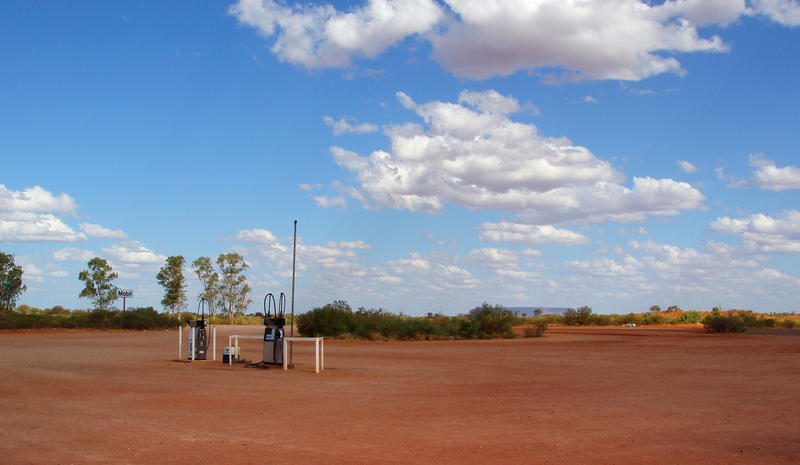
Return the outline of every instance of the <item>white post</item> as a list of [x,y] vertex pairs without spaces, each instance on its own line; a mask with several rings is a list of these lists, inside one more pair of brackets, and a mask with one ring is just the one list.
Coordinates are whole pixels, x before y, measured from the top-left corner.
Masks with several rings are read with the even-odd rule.
[[324,338],[320,338],[321,350],[321,370],[325,371],[324,370]]
[[212,341],[213,339],[212,347],[213,355],[212,357],[215,362],[216,360],[216,325],[214,325],[212,330],[213,336]]
[[189,328],[190,335],[189,333],[189,352],[190,352],[189,356],[190,360],[194,361],[195,357],[195,350],[196,352],[195,345],[195,331],[193,331],[191,325]]
[[229,351],[229,366],[232,365],[233,352],[232,341],[232,336],[229,335],[229,347],[228,345]]
[[178,360],[181,360],[182,358],[182,325],[179,325],[178,331],[179,335],[179,353]]
[[315,338],[315,373],[319,373],[320,369],[319,358],[320,341],[319,338]]
[[288,370],[288,365],[287,348],[287,344],[288,344],[285,338],[283,340],[283,370],[286,371]]

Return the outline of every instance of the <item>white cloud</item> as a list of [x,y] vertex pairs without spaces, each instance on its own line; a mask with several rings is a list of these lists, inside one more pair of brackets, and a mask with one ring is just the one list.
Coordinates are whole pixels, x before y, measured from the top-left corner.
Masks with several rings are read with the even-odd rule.
[[127,239],[128,237],[126,233],[121,230],[112,230],[99,225],[84,222],[80,225],[81,229],[87,236],[92,237],[108,239]]
[[50,192],[38,186],[36,186],[19,191],[12,191],[6,188],[5,185],[0,184],[0,212],[73,212],[77,209],[77,205],[72,197],[63,193],[55,196]]
[[751,13],[747,7],[745,0],[674,0],[663,3],[658,9],[662,14],[662,19],[667,19],[671,16],[681,16],[687,20],[699,26],[715,24],[726,26],[737,20],[743,15]]
[[521,221],[534,224],[574,222],[640,221],[652,215],[677,215],[683,210],[699,208],[705,197],[689,184],[668,179],[633,178],[633,189],[617,183],[624,178],[610,164],[597,158],[586,147],[574,146],[566,137],[554,138],[541,136],[536,125],[513,122],[507,114],[520,108],[516,100],[491,90],[482,93],[462,92],[458,104],[435,102],[418,105],[405,94],[397,93],[401,102],[424,120],[428,128],[412,123],[392,127],[386,131],[391,143],[391,153],[379,149],[366,158],[339,147],[330,148],[336,163],[354,172],[360,185],[359,197],[369,199],[378,206],[439,213],[447,202],[463,205],[471,209],[503,210],[517,213]]
[[529,282],[542,280],[541,274],[539,273],[515,269],[496,269],[496,274],[504,278],[508,278],[520,281],[529,281]]
[[799,280],[780,271],[764,267],[762,262],[767,258],[760,255],[744,256],[740,247],[711,243],[703,251],[666,244],[633,241],[628,244],[634,252],[643,255],[638,259],[640,276],[636,279],[618,281],[627,287],[636,289],[639,297],[650,295],[655,296],[654,303],[658,298],[676,302],[705,302],[706,309],[718,304],[762,310],[770,307],[777,311],[785,311],[789,309],[775,307],[782,300],[776,300],[776,296],[781,295],[784,303],[786,298],[795,299],[798,291]]
[[583,102],[588,103],[599,103],[597,99],[590,95],[586,95],[582,100]]
[[279,242],[279,240],[274,234],[267,230],[263,229],[253,229],[251,230],[241,230],[236,233],[234,237],[237,241],[241,242],[263,244],[271,244]]
[[369,250],[372,248],[371,245],[359,240],[360,241],[342,241],[329,243],[329,244],[339,248],[351,249],[360,250]]
[[576,261],[567,262],[565,266],[570,272],[597,277],[612,278],[623,278],[630,279],[639,275],[640,263],[634,258],[626,255],[620,262],[606,257],[596,259],[588,262]]
[[508,222],[503,222],[499,223],[483,223],[480,227],[482,231],[479,236],[480,240],[488,242],[499,242],[534,245],[547,244],[557,244],[570,246],[589,243],[592,241],[586,236],[569,230],[556,228],[549,225],[532,225]]
[[324,196],[311,196],[318,206],[323,208],[327,208],[337,206],[343,208],[343,209],[347,207],[347,202],[345,198],[341,196],[330,197],[322,195]]
[[683,160],[678,160],[677,163],[678,166],[683,172],[688,173],[693,173],[697,171],[697,169],[695,165],[690,162]]
[[477,266],[487,268],[500,268],[515,269],[518,267],[519,257],[518,253],[509,249],[493,248],[482,248],[471,251],[466,258],[471,263]]
[[420,270],[427,270],[431,269],[431,265],[429,261],[425,259],[418,253],[414,252],[409,252],[409,258],[405,259],[400,259],[396,261],[387,263],[396,269],[398,273],[403,269],[410,269],[417,273]]
[[800,211],[794,210],[783,211],[782,217],[776,218],[759,213],[746,218],[738,218],[722,217],[709,224],[712,230],[719,233],[735,235],[742,239],[747,250],[754,252],[800,253]]
[[763,189],[778,191],[800,189],[800,167],[789,166],[778,168],[773,161],[765,158],[763,154],[754,154],[750,156],[749,165],[756,168],[753,176],[755,185]]
[[349,66],[353,58],[374,58],[396,43],[411,35],[427,32],[442,19],[443,12],[436,2],[429,0],[372,0],[362,7],[355,7],[346,12],[340,12],[330,5],[303,5],[285,6],[270,0],[241,0],[230,7],[229,11],[240,23],[254,27],[265,37],[275,36],[271,50],[280,60],[302,65],[308,68],[324,68]]
[[468,289],[476,287],[479,281],[467,270],[454,265],[448,265],[440,264],[437,266],[438,276],[444,280],[440,283],[444,288],[453,289]]
[[315,190],[319,189],[323,186],[320,184],[314,184],[300,183],[298,187],[302,190],[307,192],[311,192]]
[[605,79],[636,80],[663,73],[684,73],[676,54],[699,52],[725,52],[728,48],[718,36],[702,37],[697,28],[712,25],[727,26],[744,15],[760,14],[784,25],[800,25],[800,12],[795,0],[752,0],[753,8],[749,9],[744,0],[672,0],[657,5],[641,0],[549,0],[476,2],[471,0],[445,0],[440,3],[433,0],[367,0],[364,5],[340,11],[330,4],[289,5],[270,0],[240,0],[228,10],[242,24],[252,27],[271,42],[271,50],[280,60],[312,68],[347,67],[356,58],[374,58],[389,48],[415,35],[431,42],[435,59],[452,73],[462,77],[481,78],[508,75],[517,71],[554,68],[562,71],[551,80]]
[[458,104],[435,102],[419,105],[404,94],[398,93],[401,102],[424,120],[428,128],[412,123],[392,127],[386,131],[391,143],[391,153],[379,149],[366,158],[339,147],[330,148],[336,163],[354,172],[360,185],[359,196],[383,207],[439,213],[447,201],[473,209],[505,210],[517,213],[522,221],[537,224],[589,221],[640,221],[651,215],[677,215],[683,210],[701,207],[704,196],[689,184],[666,179],[634,178],[632,189],[617,183],[624,178],[609,163],[598,159],[585,147],[575,146],[567,139],[540,136],[537,126],[511,121],[506,113],[521,108],[515,100],[492,91],[482,93],[462,92]]
[[539,135],[537,126],[512,121],[507,114],[521,108],[514,99],[490,90],[482,93],[461,92],[458,105],[437,101],[417,105],[406,94],[398,93],[400,100],[427,123],[428,129],[412,123],[392,127],[386,130],[391,142],[391,153],[379,149],[366,158],[339,147],[331,147],[335,162],[354,172],[360,185],[359,196],[379,206],[437,213],[449,202],[475,209],[504,210],[517,213],[522,221],[539,224],[579,221],[601,222],[609,219],[617,221],[639,221],[651,215],[675,215],[686,209],[699,208],[704,196],[689,184],[666,179],[634,178],[632,189],[617,183],[624,177],[608,163],[597,158],[586,147],[576,146],[564,137],[554,138]]
[[22,257],[17,260],[17,265],[23,269],[23,277],[24,281],[43,282],[44,280],[44,270],[43,270],[33,263]]
[[356,123],[354,118],[343,118],[336,120],[326,115],[323,119],[326,125],[332,128],[334,135],[348,134],[352,133],[356,134],[360,134],[376,132],[378,128],[376,125],[368,123],[362,123],[360,124]]
[[50,213],[35,213],[24,211],[0,213],[0,242],[78,242],[87,240],[83,233],[78,233],[60,219]]
[[123,262],[123,264],[141,264],[160,263],[166,261],[166,256],[155,253],[136,241],[115,244],[109,247],[102,248],[102,252],[115,261]]
[[789,26],[796,26],[800,25],[800,3],[796,0],[752,0],[753,6],[757,12],[764,15],[781,24]]
[[66,249],[57,250],[53,255],[53,260],[61,262],[77,262],[86,263],[97,255],[89,250],[74,248],[64,248]]
[[487,8],[484,3],[450,0],[450,4],[462,21],[453,24],[446,32],[433,38],[434,54],[444,66],[460,76],[479,78],[508,75],[522,69],[557,67],[568,70],[554,79],[562,80],[597,79],[636,80],[663,73],[684,73],[678,60],[668,55],[673,52],[719,52],[727,50],[721,39],[715,36],[708,39],[699,37],[696,26],[676,12],[672,14],[659,7],[652,7],[636,0],[623,0],[588,2],[576,0],[546,0],[527,2],[500,1],[495,3],[495,8]]

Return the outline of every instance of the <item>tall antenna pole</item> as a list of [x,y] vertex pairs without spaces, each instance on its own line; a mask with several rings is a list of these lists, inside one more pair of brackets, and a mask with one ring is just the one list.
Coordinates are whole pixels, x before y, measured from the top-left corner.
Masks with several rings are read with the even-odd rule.
[[[295,291],[295,273],[296,251],[297,222],[298,220],[294,220],[293,252],[292,273],[292,289],[291,312],[291,326],[290,333],[291,337],[294,337],[294,328],[295,324],[294,313]],[[293,342],[295,341],[290,341],[289,352],[289,364],[293,369]]]

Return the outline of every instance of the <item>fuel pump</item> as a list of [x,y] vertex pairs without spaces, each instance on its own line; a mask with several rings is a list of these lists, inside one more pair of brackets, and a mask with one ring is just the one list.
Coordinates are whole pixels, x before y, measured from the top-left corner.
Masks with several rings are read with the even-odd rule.
[[284,330],[285,320],[284,315],[286,300],[284,293],[280,293],[277,305],[273,294],[269,293],[265,296],[264,303],[264,319],[265,329],[263,343],[263,363],[269,365],[282,365],[284,356],[283,352]]
[[[195,319],[189,321],[189,359],[198,360],[206,360],[206,354],[208,346],[208,341],[207,326],[205,318],[205,307],[208,306],[210,311],[210,303],[206,298],[202,298],[199,303],[197,311],[195,315]],[[199,314],[199,319],[197,318]]]

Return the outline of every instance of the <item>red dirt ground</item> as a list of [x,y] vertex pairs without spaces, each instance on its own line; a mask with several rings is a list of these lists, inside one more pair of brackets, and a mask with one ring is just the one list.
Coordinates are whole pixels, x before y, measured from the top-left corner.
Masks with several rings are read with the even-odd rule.
[[[473,464],[736,464],[800,464],[800,336],[791,334],[710,335],[699,332],[629,328],[615,330],[558,328],[537,339],[376,343],[327,341],[325,372],[313,373],[313,344],[295,344],[295,371],[249,369],[212,362],[177,362],[177,332],[70,331],[0,332],[0,464],[257,464],[275,462],[289,464]],[[220,354],[229,334],[260,334],[259,327],[219,327],[217,350]],[[242,356],[261,359],[259,341],[244,340]]]

